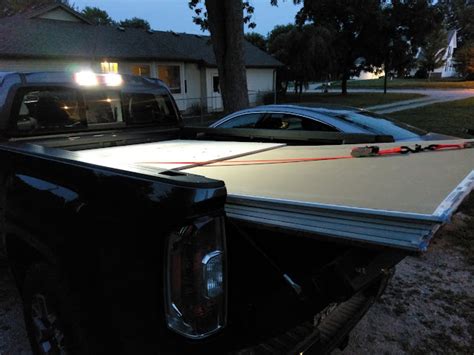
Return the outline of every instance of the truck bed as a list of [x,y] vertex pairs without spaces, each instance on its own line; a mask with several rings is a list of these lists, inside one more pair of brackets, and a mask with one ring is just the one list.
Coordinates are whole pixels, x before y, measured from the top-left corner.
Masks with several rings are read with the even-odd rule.
[[[303,159],[343,157],[349,157],[353,146],[287,146],[283,144],[176,140],[173,141],[80,151],[76,153],[80,159],[93,163],[123,169],[133,167],[156,173],[165,170],[176,170],[225,181],[228,193],[226,210],[229,217],[241,221],[305,234],[309,236],[357,242],[412,251],[425,251],[433,235],[442,223],[447,222],[457,207],[474,187],[474,149],[450,150],[378,157],[343,159],[320,161],[305,161]],[[382,149],[394,147],[401,144],[392,143],[377,145]],[[429,142],[435,144],[465,142],[461,140],[445,142]]]

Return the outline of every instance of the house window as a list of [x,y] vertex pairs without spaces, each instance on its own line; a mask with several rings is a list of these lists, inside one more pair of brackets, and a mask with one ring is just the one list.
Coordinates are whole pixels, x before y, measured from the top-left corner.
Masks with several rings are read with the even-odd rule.
[[106,62],[106,61],[101,63],[101,69],[102,73],[118,73],[118,63],[110,62]]
[[162,80],[169,88],[172,93],[181,93],[181,83],[180,70],[180,66],[176,65],[158,65],[158,78]]
[[216,93],[220,93],[220,87],[219,76],[213,76],[213,92]]
[[132,74],[134,75],[146,77],[150,77],[150,66],[148,65],[136,65],[132,66]]

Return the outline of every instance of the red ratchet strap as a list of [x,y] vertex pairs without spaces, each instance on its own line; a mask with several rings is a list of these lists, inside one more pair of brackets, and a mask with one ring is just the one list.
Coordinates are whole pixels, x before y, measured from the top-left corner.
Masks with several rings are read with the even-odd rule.
[[355,158],[362,157],[368,157],[389,155],[398,154],[416,153],[420,152],[429,151],[437,151],[444,150],[461,149],[474,148],[474,141],[457,144],[434,144],[427,146],[423,147],[420,145],[416,144],[414,148],[407,146],[403,146],[381,150],[378,146],[370,146],[353,148],[351,152],[351,156]]
[[423,147],[417,144],[414,148],[407,146],[403,146],[385,149],[381,149],[377,146],[370,146],[353,148],[350,155],[329,157],[309,158],[272,159],[268,160],[227,160],[221,161],[217,160],[211,161],[202,161],[162,162],[142,162],[139,164],[158,164],[162,165],[166,164],[173,165],[187,165],[211,167],[236,166],[247,165],[259,165],[280,164],[305,162],[326,161],[348,159],[367,157],[373,157],[400,154],[417,153],[431,151],[452,150],[474,148],[474,141],[471,141],[458,144],[434,144]]

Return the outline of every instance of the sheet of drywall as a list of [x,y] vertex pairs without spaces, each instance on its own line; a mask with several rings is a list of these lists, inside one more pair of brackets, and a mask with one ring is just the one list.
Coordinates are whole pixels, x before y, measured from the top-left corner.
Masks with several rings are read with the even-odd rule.
[[[446,198],[474,169],[474,149],[454,150],[417,153],[413,154],[325,161],[252,165],[223,166],[216,164],[191,168],[185,171],[225,181],[229,195],[246,196],[361,208],[423,214],[434,214],[438,207]],[[307,147],[285,147],[236,159],[234,161],[255,161],[279,159],[310,158],[344,156],[350,155],[352,146],[339,146]],[[378,144],[382,149],[401,145],[392,143],[390,144]],[[412,142],[425,146],[434,142]],[[447,141],[443,143],[454,143]]]
[[215,161],[225,159],[229,159],[245,155],[269,150],[284,146],[284,144],[262,143],[232,142],[222,142],[183,140],[174,140],[170,141],[131,145],[98,149],[85,150],[77,152],[81,159],[90,162],[110,167],[122,168],[128,165],[139,165],[153,170],[172,169],[178,170],[184,167],[196,166],[203,162]]

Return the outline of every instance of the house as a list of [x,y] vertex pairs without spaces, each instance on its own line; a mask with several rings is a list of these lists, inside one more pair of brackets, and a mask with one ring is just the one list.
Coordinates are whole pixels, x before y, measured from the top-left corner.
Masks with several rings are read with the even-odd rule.
[[454,53],[457,47],[457,30],[452,30],[448,32],[447,42],[447,46],[444,55],[443,54],[444,65],[438,68],[433,71],[432,77],[439,77],[444,78],[451,77],[455,77],[459,76],[456,70],[455,66]]
[[[456,69],[455,65],[455,61],[454,54],[457,47],[457,40],[458,30],[450,30],[447,34],[446,48],[444,47],[438,51],[438,56],[443,50],[444,52],[442,58],[444,63],[441,67],[437,68],[431,73],[430,78],[443,78],[458,77],[459,75]],[[424,53],[422,48],[419,48],[417,53],[415,57],[416,61],[418,61],[423,58]],[[414,67],[410,72],[410,76],[415,76],[416,72],[418,71],[419,67]]]
[[[88,69],[105,73],[112,72],[141,75],[161,79],[169,86],[181,110],[191,110],[199,105],[205,106],[209,111],[222,110],[222,102],[219,90],[219,81],[216,62],[209,36],[118,27],[93,25],[79,13],[66,6],[59,4],[52,4],[32,11],[0,19],[0,71],[78,71]],[[275,69],[282,64],[271,56],[245,41],[245,59],[250,102],[255,104],[262,93],[274,91],[275,82]]]

